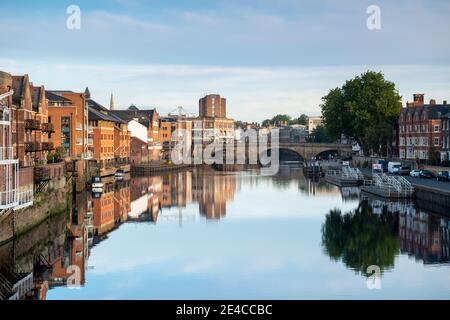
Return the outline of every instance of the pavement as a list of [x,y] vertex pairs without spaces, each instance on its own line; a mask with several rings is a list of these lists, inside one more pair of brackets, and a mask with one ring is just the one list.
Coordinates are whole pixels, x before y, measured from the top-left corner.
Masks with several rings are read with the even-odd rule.
[[[409,176],[402,176],[412,183],[414,187],[415,186],[421,187],[419,186],[429,187],[445,191],[450,192],[450,182],[437,181],[436,178],[428,179],[420,178],[416,177],[412,177],[408,175]],[[360,168],[360,169],[362,173],[367,175],[371,175],[372,171],[371,169],[364,168]]]

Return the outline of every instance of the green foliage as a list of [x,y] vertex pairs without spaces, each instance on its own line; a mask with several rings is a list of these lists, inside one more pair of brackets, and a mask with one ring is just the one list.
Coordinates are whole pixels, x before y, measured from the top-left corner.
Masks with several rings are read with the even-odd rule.
[[399,242],[397,232],[397,218],[395,213],[390,213],[385,206],[381,215],[373,214],[371,208],[365,200],[356,210],[343,214],[339,209],[332,210],[327,215],[324,223],[322,227],[322,243],[327,254],[334,260],[342,260],[346,266],[366,276],[367,268],[371,265],[378,265],[382,271],[393,267],[395,258],[399,251]]
[[49,152],[47,156],[47,162],[50,163],[55,163],[60,162],[62,161],[65,154],[65,152],[64,148],[60,148],[62,147],[58,148],[53,152]]
[[333,139],[339,139],[342,134],[357,141],[366,153],[375,153],[379,155],[386,154],[389,150],[393,136],[394,122],[399,117],[401,110],[401,98],[398,94],[395,88],[395,84],[384,79],[384,75],[380,72],[367,71],[367,72],[348,81],[340,88],[332,89],[327,95],[323,97],[321,106],[324,123],[328,136]]
[[242,130],[244,126],[244,125],[242,121],[236,121],[235,124],[235,129],[241,128]]
[[284,114],[279,114],[269,119],[267,119],[262,122],[262,127],[267,127],[271,125],[275,125],[277,123],[281,122],[285,122],[289,125],[299,124],[304,125],[306,125],[308,121],[308,117],[304,114],[303,114],[299,116],[301,117],[292,119],[292,117],[288,115]]
[[295,119],[291,120],[290,124],[292,125],[295,124],[303,125],[307,125],[308,121],[308,116],[304,114],[303,113],[300,117]]
[[336,141],[329,137],[327,132],[324,126],[320,125],[313,130],[311,134],[307,139],[308,142],[323,143],[330,143]]

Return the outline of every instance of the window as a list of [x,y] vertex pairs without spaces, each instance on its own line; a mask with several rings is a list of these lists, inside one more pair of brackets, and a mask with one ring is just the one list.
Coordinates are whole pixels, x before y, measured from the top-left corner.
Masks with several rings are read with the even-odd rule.
[[437,132],[439,132],[439,125],[434,125],[434,130],[435,134]]
[[439,137],[435,137],[437,138],[434,138],[434,144],[435,146],[439,146]]

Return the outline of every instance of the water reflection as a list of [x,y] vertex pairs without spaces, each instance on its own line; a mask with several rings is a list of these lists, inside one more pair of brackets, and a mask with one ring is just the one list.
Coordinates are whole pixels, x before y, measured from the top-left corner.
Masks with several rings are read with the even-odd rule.
[[394,259],[399,251],[399,241],[397,236],[398,228],[397,223],[398,217],[394,212],[390,212],[386,206],[379,214],[374,214],[372,209],[367,201],[363,201],[355,210],[349,212],[343,213],[338,209],[333,209],[326,215],[325,222],[322,229],[322,242],[327,254],[334,260],[342,260],[346,266],[362,274],[366,274],[367,268],[372,265],[378,265],[382,272],[386,269],[391,269],[394,265]]
[[448,264],[450,260],[449,255],[449,235],[450,219],[415,207],[412,202],[403,202],[399,201],[389,202],[377,199],[368,198],[363,200],[356,210],[343,213],[338,209],[331,210],[326,216],[322,231],[322,244],[330,258],[343,261],[347,267],[367,276],[367,268],[371,265],[378,265],[382,272],[393,268],[395,259],[400,254],[405,254],[425,264]]
[[[333,283],[341,278],[348,282],[346,270],[336,274],[331,267],[336,262],[357,273],[351,279],[356,286],[359,277],[365,279],[368,265],[378,265],[383,272],[396,270],[399,257],[407,257],[416,265],[443,265],[449,263],[449,219],[405,202],[386,202],[375,199],[362,199],[359,188],[338,188],[319,180],[306,179],[299,168],[283,166],[277,176],[260,176],[257,171],[237,173],[222,173],[206,170],[187,171],[108,182],[101,194],[77,194],[67,215],[55,217],[21,237],[0,247],[0,299],[46,299],[50,289],[55,298],[67,297],[65,286],[96,286],[88,292],[95,298],[101,297],[101,274],[105,265],[118,264],[117,258],[96,260],[95,270],[87,266],[91,256],[102,244],[111,243],[110,235],[119,233],[121,242],[131,242],[116,249],[126,263],[133,264],[133,259],[153,261],[154,267],[143,265],[130,270],[137,273],[157,266],[159,261],[172,257],[158,269],[151,269],[157,276],[154,286],[157,297],[167,288],[174,286],[175,292],[188,292],[180,297],[168,292],[170,298],[202,298],[219,279],[229,277],[224,283],[234,283],[225,298],[289,298],[310,297],[315,291],[318,297],[327,297],[327,284],[317,285],[326,279]],[[181,284],[198,279],[190,273],[199,266],[213,281],[202,291],[190,291]],[[133,233],[142,229],[133,228],[144,225],[154,227],[144,232],[145,253],[136,243],[136,257],[132,257]],[[181,279],[165,283],[175,275],[165,271],[186,262],[182,258],[187,260]],[[215,277],[205,271],[209,265],[214,266]],[[255,291],[250,290],[258,283],[267,284]],[[331,261],[335,261],[320,272],[320,267]],[[136,298],[138,287],[130,295],[125,297]],[[206,261],[192,262],[191,258],[201,258]],[[104,247],[103,254],[113,254]],[[205,221],[222,222],[205,225]],[[289,286],[296,282],[296,291]],[[205,239],[211,239],[211,249]],[[126,271],[121,271],[117,276],[122,277]],[[169,229],[175,223],[177,230]],[[251,220],[236,219],[244,216]],[[310,280],[317,281],[308,287]],[[254,279],[253,286],[247,281]],[[193,222],[185,227],[184,222]]]

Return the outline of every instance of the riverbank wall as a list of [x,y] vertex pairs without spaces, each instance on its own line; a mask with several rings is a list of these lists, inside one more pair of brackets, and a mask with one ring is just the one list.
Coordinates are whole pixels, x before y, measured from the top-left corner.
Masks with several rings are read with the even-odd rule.
[[70,183],[63,188],[55,190],[48,191],[35,195],[33,206],[27,208],[12,212],[0,218],[0,245],[1,245],[24,234],[40,225],[50,218],[65,213],[63,212],[68,212],[70,206],[71,190]]
[[186,164],[178,165],[162,163],[150,163],[146,164],[135,164],[131,165],[131,172],[132,176],[142,176],[149,175],[160,172],[166,172],[182,170],[189,169],[194,167],[194,165]]

